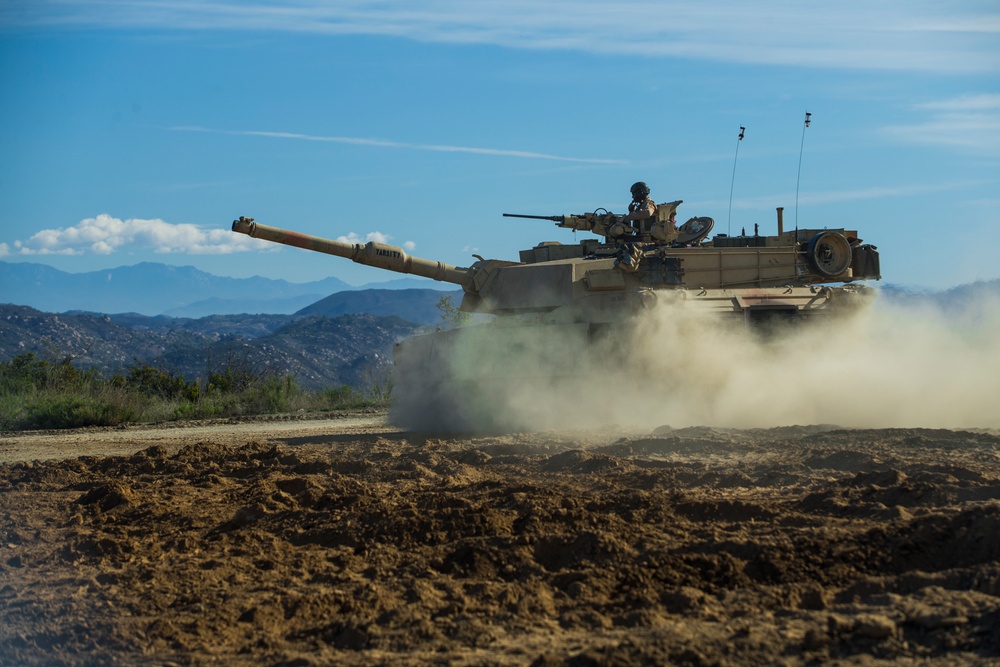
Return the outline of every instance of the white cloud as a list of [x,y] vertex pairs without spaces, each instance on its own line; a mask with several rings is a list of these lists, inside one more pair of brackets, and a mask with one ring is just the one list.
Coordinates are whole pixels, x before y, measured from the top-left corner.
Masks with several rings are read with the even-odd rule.
[[[351,232],[344,236],[337,237],[337,241],[344,243],[357,244],[363,245],[369,242],[389,244],[392,238],[391,236],[378,231],[368,232],[363,238],[355,232]],[[412,241],[404,241],[401,246],[404,250],[410,252],[416,248],[416,244]]]
[[384,1],[344,0],[334,3],[312,0],[243,4],[233,0],[199,3],[182,0],[136,0],[126,3],[96,1],[67,3],[55,0],[0,5],[0,25],[190,30],[276,31],[345,35],[380,35],[428,42],[497,45],[513,48],[546,49],[707,59],[718,61],[843,68],[986,72],[999,71],[1000,17],[996,4],[988,0],[942,3],[932,0],[844,0],[833,3],[774,0],[749,4],[740,0],[704,0],[698,3],[664,0],[636,0],[613,3],[599,0],[483,0],[473,3],[458,0]]
[[253,136],[323,142],[429,151],[473,154],[587,163],[612,164],[625,164],[624,160],[567,157],[535,152],[505,149],[427,144],[417,144],[378,139],[335,136],[311,135],[285,132],[263,131],[242,131],[216,130],[194,126],[177,126],[168,128],[173,131],[213,133],[242,136]]
[[[13,242],[13,253],[23,255],[77,255],[90,254],[111,255],[120,249],[133,248],[151,250],[157,253],[212,254],[227,254],[255,250],[274,249],[275,245],[224,229],[204,229],[192,224],[171,224],[159,219],[118,219],[106,214],[101,214],[93,218],[88,218],[71,227],[45,230],[36,233],[26,240]],[[0,244],[0,255],[11,252],[6,244]]]
[[358,244],[364,244],[371,242],[387,244],[391,237],[378,231],[374,231],[366,234],[363,238],[353,231],[348,234],[340,236],[336,240],[343,243]]
[[922,103],[915,106],[915,110],[927,112],[928,116],[925,120],[913,124],[888,126],[882,129],[884,133],[895,140],[906,143],[944,146],[964,150],[973,154],[996,157],[1000,157],[1000,94],[987,93],[966,95],[955,98]]

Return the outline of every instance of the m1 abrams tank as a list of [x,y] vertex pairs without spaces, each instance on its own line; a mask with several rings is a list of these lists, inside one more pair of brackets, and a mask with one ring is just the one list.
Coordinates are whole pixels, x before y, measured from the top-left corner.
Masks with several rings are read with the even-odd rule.
[[631,333],[656,312],[701,313],[712,319],[751,324],[822,318],[866,303],[872,291],[854,281],[880,279],[878,251],[849,229],[801,229],[785,232],[778,208],[778,235],[708,236],[715,225],[710,217],[693,217],[678,228],[673,221],[680,200],[658,205],[655,217],[635,222],[602,209],[581,215],[552,216],[504,215],[553,221],[560,228],[596,234],[573,245],[549,241],[520,252],[519,262],[480,258],[467,268],[410,256],[399,247],[381,243],[353,244],[315,237],[260,224],[245,216],[233,222],[232,230],[253,237],[333,255],[390,271],[416,275],[461,286],[464,293],[460,311],[495,316],[472,326],[417,335],[395,345],[392,422],[416,430],[517,430],[570,425],[558,414],[596,416],[604,402],[591,387],[642,383],[648,356],[637,348]]

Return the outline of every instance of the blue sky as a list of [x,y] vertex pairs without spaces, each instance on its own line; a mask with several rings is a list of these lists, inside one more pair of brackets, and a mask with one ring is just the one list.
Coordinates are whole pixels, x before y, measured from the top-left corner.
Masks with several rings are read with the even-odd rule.
[[[63,2],[0,2],[0,260],[41,262],[74,273],[156,260],[238,277],[257,275],[303,282],[332,275],[356,284],[395,277],[339,259],[258,243],[228,231],[232,219],[244,214],[268,224],[333,238],[386,240],[420,256],[468,266],[474,253],[506,260],[541,240],[574,241],[572,233],[545,222],[501,218],[503,212],[551,215],[626,208],[631,182],[645,180],[657,201],[684,200],[678,217],[712,216],[718,231],[775,230],[775,206],[785,206],[786,226],[852,228],[880,248],[885,281],[915,287],[945,287],[1000,276],[995,243],[1000,207],[1000,6],[995,2],[858,1],[548,2],[308,2]],[[736,158],[739,126],[748,128]],[[804,112],[814,120],[803,136]]]

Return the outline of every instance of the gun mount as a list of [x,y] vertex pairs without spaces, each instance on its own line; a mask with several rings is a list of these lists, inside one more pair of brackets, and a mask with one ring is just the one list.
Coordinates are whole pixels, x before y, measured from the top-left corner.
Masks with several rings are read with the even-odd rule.
[[624,215],[620,216],[603,209],[579,215],[547,216],[503,213],[504,217],[548,220],[555,222],[557,227],[571,229],[575,231],[588,231],[604,237],[606,243],[629,241],[636,241],[649,244],[675,242],[689,243],[699,241],[707,235],[714,223],[711,218],[692,218],[684,225],[685,231],[681,234],[674,221],[676,210],[683,200],[678,200],[657,205],[655,216],[645,220],[630,220]]

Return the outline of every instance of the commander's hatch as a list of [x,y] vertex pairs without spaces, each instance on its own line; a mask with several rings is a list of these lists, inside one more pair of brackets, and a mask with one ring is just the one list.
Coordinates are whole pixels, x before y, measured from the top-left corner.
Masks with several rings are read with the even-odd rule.
[[675,242],[682,245],[698,243],[709,235],[714,226],[714,219],[709,217],[694,217],[677,227],[679,233]]

